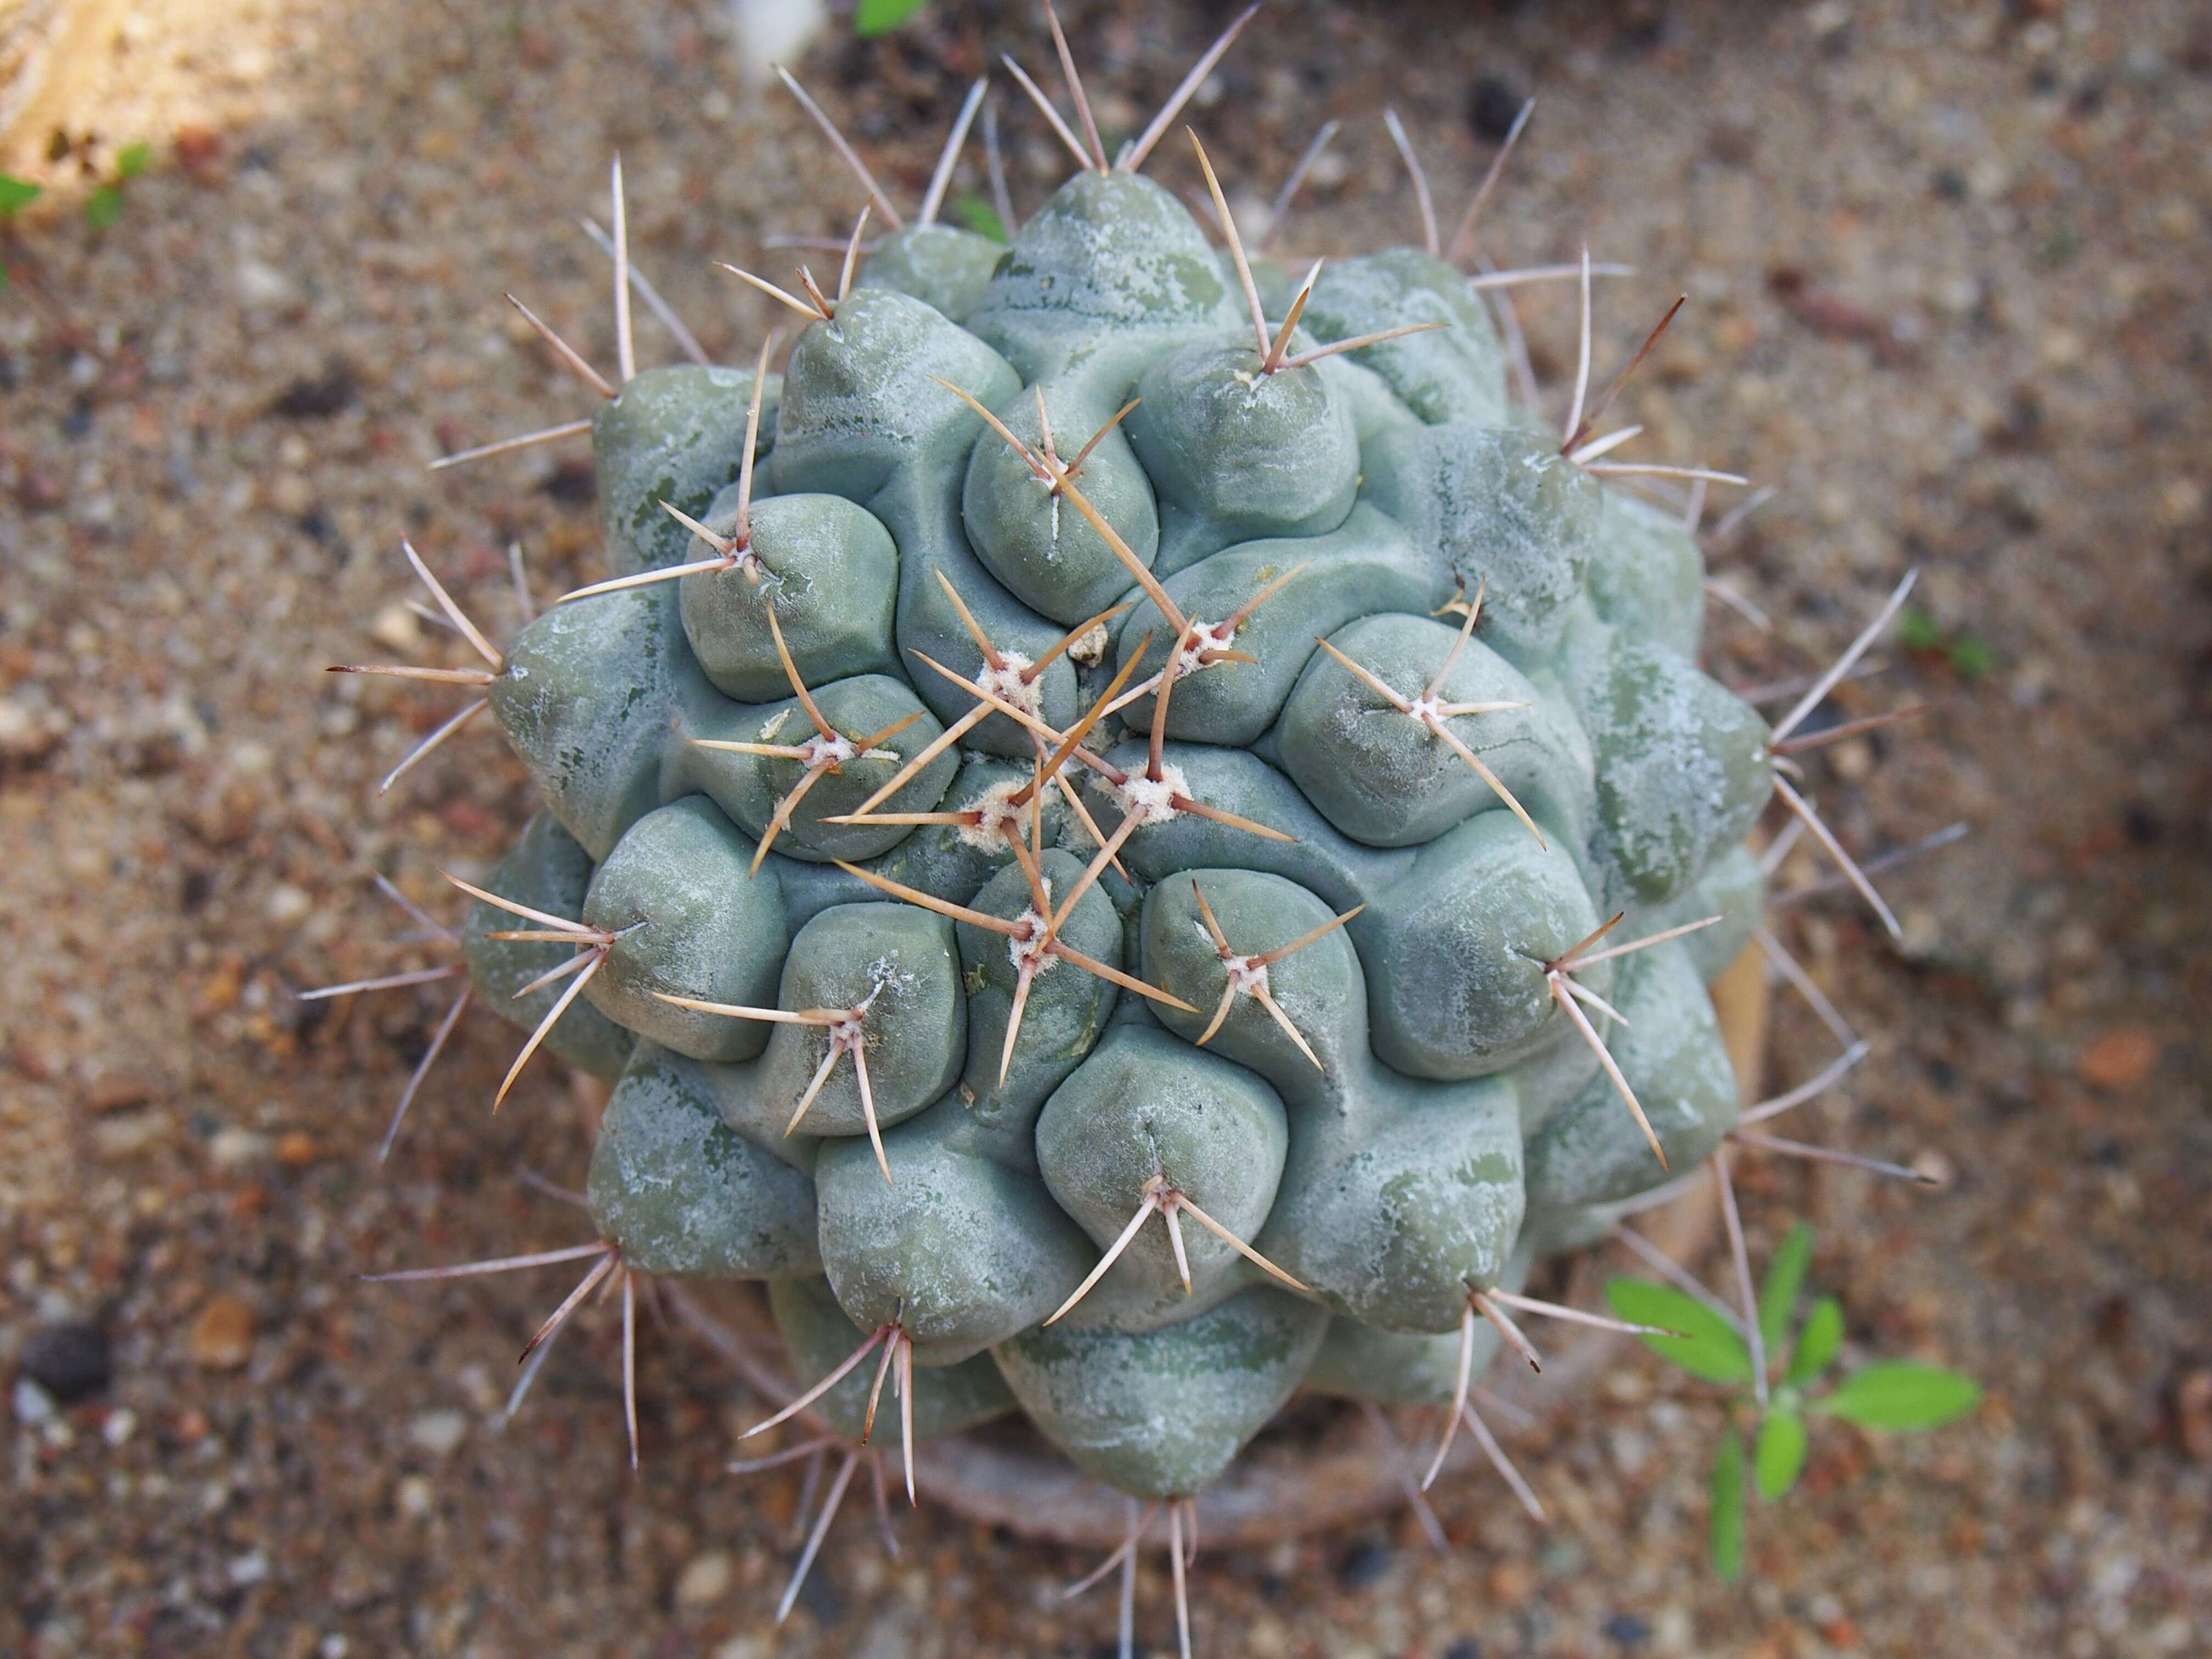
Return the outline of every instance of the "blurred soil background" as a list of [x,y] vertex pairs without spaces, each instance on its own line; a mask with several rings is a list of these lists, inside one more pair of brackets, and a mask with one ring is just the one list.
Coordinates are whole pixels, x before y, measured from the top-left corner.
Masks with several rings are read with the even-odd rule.
[[[757,1407],[696,1343],[645,1328],[642,1474],[624,1467],[611,1318],[562,1343],[511,1427],[498,1417],[520,1340],[568,1285],[548,1273],[430,1286],[363,1286],[356,1273],[576,1243],[580,1218],[520,1177],[581,1178],[588,1110],[549,1060],[488,1118],[516,1032],[472,1012],[385,1167],[372,1153],[447,988],[301,1005],[297,989],[434,962],[368,884],[378,870],[438,915],[459,914],[437,871],[482,872],[530,810],[524,779],[487,726],[467,730],[381,800],[375,780],[458,703],[435,689],[325,678],[326,662],[447,655],[404,607],[407,534],[496,637],[515,623],[504,556],[520,541],[541,599],[599,574],[584,448],[546,448],[433,477],[434,454],[586,413],[588,400],[501,305],[512,289],[605,366],[613,362],[606,264],[575,227],[623,155],[635,257],[720,361],[750,361],[770,313],[709,258],[781,272],[769,234],[843,235],[861,197],[787,95],[763,88],[709,0],[134,0],[0,3],[1,169],[50,186],[0,237],[0,1650],[29,1656],[1089,1656],[1112,1650],[1111,1594],[1059,1601],[1087,1562],[923,1510],[890,1560],[855,1502],[787,1626],[773,1629],[799,1481],[720,1472]],[[1905,1442],[1824,1429],[1801,1492],[1755,1516],[1747,1582],[1717,1586],[1703,1561],[1714,1395],[1635,1352],[1556,1433],[1513,1443],[1555,1519],[1537,1529],[1486,1474],[1440,1492],[1450,1553],[1433,1554],[1407,1516],[1271,1553],[1204,1554],[1194,1580],[1200,1652],[1258,1659],[1679,1655],[2158,1656],[2212,1652],[2212,948],[2207,948],[2212,450],[2212,22],[2187,2],[1342,6],[1278,0],[1206,89],[1194,117],[1252,221],[1322,119],[1347,125],[1283,240],[1304,253],[1415,238],[1414,204],[1378,117],[1401,110],[1453,216],[1526,92],[1541,100],[1483,237],[1501,265],[1596,255],[1639,267],[1599,289],[1601,376],[1679,291],[1691,302],[1623,402],[1645,458],[1741,468],[1779,496],[1711,551],[1712,570],[1772,617],[1769,633],[1716,606],[1709,665],[1740,686],[1825,663],[1908,565],[1925,572],[1907,641],[1837,701],[1846,715],[1936,698],[1917,726],[1825,751],[1812,775],[1841,835],[1867,853],[1966,820],[1966,841],[1886,878],[1908,934],[1898,950],[1842,898],[1793,909],[1784,931],[1875,1052],[1794,1132],[1948,1173],[1936,1194],[1765,1158],[1746,1170],[1753,1254],[1808,1217],[1862,1354],[1920,1355],[1971,1370],[1990,1392],[1968,1424]],[[963,86],[1010,46],[1042,74],[1050,46],[1026,7],[939,3],[880,45],[834,18],[800,67],[902,200],[916,197]],[[1076,46],[1109,132],[1133,131],[1230,14],[1224,4],[1069,0]],[[1571,287],[1520,293],[1553,413],[1573,371]],[[1000,73],[1016,202],[1041,201],[1062,161]],[[1832,1052],[1809,1015],[1780,1003],[1771,1085],[1806,1076]],[[1139,1588],[1146,1650],[1173,1650],[1164,1558],[1149,1554]],[[137,143],[152,157],[100,230],[83,206]],[[1181,190],[1196,173],[1174,142],[1151,170]]]

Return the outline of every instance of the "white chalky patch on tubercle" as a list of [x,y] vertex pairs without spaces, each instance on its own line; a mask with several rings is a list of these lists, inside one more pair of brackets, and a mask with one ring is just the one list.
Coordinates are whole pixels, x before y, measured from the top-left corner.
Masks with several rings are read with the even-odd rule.
[[759,729],[757,740],[763,742],[773,742],[794,712],[791,708],[786,707],[770,716]]
[[1042,705],[1042,684],[1031,684],[1023,678],[1024,672],[1031,666],[1031,660],[1021,653],[1000,652],[1002,665],[995,669],[986,665],[978,675],[976,683],[1002,700],[1036,717],[1040,715]]
[[1161,779],[1156,781],[1143,773],[1133,773],[1113,790],[1125,816],[1135,815],[1142,825],[1168,822],[1178,815],[1170,799],[1176,794],[1192,799],[1183,769],[1173,764],[1163,764]]
[[1033,978],[1040,975],[1054,965],[1057,959],[1042,948],[1044,922],[1033,909],[1024,914],[1036,926],[1036,936],[1032,938],[1009,938],[1007,947],[1010,963],[1018,974],[1026,968]]
[[1027,816],[1024,809],[1014,807],[1011,796],[1027,786],[1019,780],[1011,780],[988,787],[971,808],[981,815],[981,821],[974,825],[962,824],[956,827],[957,836],[967,846],[992,854],[1000,850],[1007,826],[1022,823]]
[[1231,648],[1235,635],[1227,629],[1200,622],[1193,626],[1189,643],[1178,659],[1177,677],[1188,676],[1205,668],[1222,665],[1201,662],[1200,659],[1205,652]]

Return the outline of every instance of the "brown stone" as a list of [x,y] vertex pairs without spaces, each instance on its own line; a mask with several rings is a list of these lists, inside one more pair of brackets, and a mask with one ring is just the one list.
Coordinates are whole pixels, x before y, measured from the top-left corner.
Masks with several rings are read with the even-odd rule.
[[2182,1448],[2190,1457],[2199,1463],[2212,1464],[2212,1369],[2199,1368],[2185,1376],[2176,1389],[2176,1418]]
[[189,1340],[191,1359],[204,1369],[222,1370],[241,1368],[252,1356],[255,1322],[251,1309],[235,1296],[220,1295],[204,1304],[192,1324]]
[[2152,1034],[2138,1027],[2122,1026],[2105,1033],[2080,1054],[2076,1066],[2079,1076],[2092,1086],[2111,1092],[2123,1092],[2142,1086],[2154,1071],[2160,1054],[2160,1045]]
[[86,1091],[85,1103],[90,1111],[103,1115],[126,1110],[144,1105],[155,1097],[154,1081],[135,1072],[107,1073],[94,1079]]
[[27,1037],[18,1036],[11,1044],[9,1056],[10,1063],[20,1074],[32,1081],[49,1082],[59,1075],[64,1062],[57,1050]]
[[1525,1564],[1509,1560],[1501,1562],[1492,1568],[1487,1577],[1487,1586],[1492,1598],[1504,1607],[1516,1607],[1527,1601],[1535,1588],[1534,1574]]
[[220,135],[210,128],[189,125],[179,127],[175,135],[175,147],[178,161],[188,171],[197,174],[211,169],[220,156],[222,143]]

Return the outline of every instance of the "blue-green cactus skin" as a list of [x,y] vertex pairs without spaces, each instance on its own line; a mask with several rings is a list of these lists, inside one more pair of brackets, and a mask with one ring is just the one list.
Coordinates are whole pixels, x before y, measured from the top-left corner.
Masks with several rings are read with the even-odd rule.
[[[1674,1169],[1692,1168],[1711,1155],[1736,1116],[1738,1092],[1712,1010],[1692,960],[1679,943],[1668,942],[1624,960],[1613,1001],[1628,1024],[1608,1047],[1634,1091]],[[1608,1079],[1597,1078],[1546,1120],[1527,1144],[1527,1200],[1533,1208],[1561,1208],[1617,1201],[1651,1185],[1644,1167],[1651,1156],[1640,1130],[1625,1113]]]
[[1007,1386],[1030,1417],[1079,1468],[1134,1497],[1157,1498],[1188,1494],[1208,1483],[1293,1392],[1320,1347],[1329,1320],[1325,1310],[1284,1291],[1255,1286],[1181,1322],[1139,1334],[1053,1328],[1027,1330],[993,1351]]
[[[770,1307],[798,1376],[810,1387],[845,1361],[867,1334],[845,1314],[826,1280],[818,1277],[778,1276],[769,1280]],[[979,1354],[958,1364],[919,1369],[915,1372],[914,1429],[919,1441],[979,1425],[1015,1411],[1017,1404],[989,1356]],[[863,1433],[871,1382],[870,1367],[857,1368],[820,1398],[818,1410],[835,1434],[857,1442]]]
[[[520,1029],[532,1030],[552,1011],[563,988],[557,981],[517,996],[573,953],[559,943],[496,940],[489,934],[515,930],[516,916],[477,900],[465,916],[460,935],[471,982],[484,1002]],[[580,912],[594,868],[588,854],[549,812],[536,813],[484,886],[504,899],[554,915],[574,916]],[[611,1083],[622,1075],[635,1047],[635,1036],[588,1003],[576,1000],[549,1030],[544,1044],[561,1058],[594,1077]]]
[[973,232],[936,223],[908,226],[878,240],[860,268],[860,286],[899,292],[922,301],[954,322],[964,322],[987,296],[992,279],[1007,253],[1005,245]]
[[[799,1376],[820,1378],[878,1331],[913,1344],[917,1433],[945,1432],[1019,1409],[1083,1468],[1139,1498],[1200,1490],[1297,1387],[1394,1404],[1448,1400],[1471,1292],[1518,1285],[1537,1254],[1583,1242],[1666,1174],[1559,1003],[1547,969],[1619,910],[1625,939],[1717,915],[1705,932],[1577,972],[1630,1021],[1606,1036],[1677,1171],[1707,1155],[1735,1118],[1736,1090],[1703,988],[1749,940],[1765,893],[1743,841],[1771,782],[1765,723],[1697,667],[1703,573],[1696,542],[1670,518],[1607,488],[1507,403],[1498,342],[1479,297],[1442,261],[1402,248],[1329,264],[1292,349],[1419,322],[1442,325],[1301,367],[1264,373],[1234,276],[1175,197],[1139,176],[1084,173],[1000,246],[935,225],[888,236],[767,386],[741,558],[668,581],[564,603],[523,630],[489,690],[494,711],[546,802],[492,886],[610,936],[596,975],[547,1039],[556,1052],[616,1083],[588,1182],[595,1221],[643,1272],[763,1279]],[[709,557],[661,503],[735,537],[750,374],[684,368],[640,374],[594,420],[604,533],[617,574]],[[1138,686],[1167,663],[1186,617],[1195,650],[1237,652],[1176,677],[1152,784],[1151,694],[1105,719],[1032,812],[1024,804],[1040,757],[1122,672]],[[509,1003],[564,947],[494,942],[490,909],[470,919],[471,970],[510,1018],[544,1012],[554,991]],[[1017,948],[1035,901],[1006,836],[1030,840],[1066,946],[1109,974]],[[993,432],[963,394],[1061,464],[1121,413],[1063,490]],[[857,1437],[869,1380],[860,1369],[820,1403],[837,1434]],[[847,745],[834,763],[708,745],[815,744],[817,713]],[[956,723],[962,732],[860,822],[860,808]],[[1264,969],[1276,1016],[1253,994],[1249,962],[1355,914]],[[823,1017],[777,1024],[675,1006],[669,997]],[[1146,1205],[1152,1213],[1088,1293],[1063,1307]],[[1171,791],[1282,837],[1163,805]],[[1404,705],[1419,702],[1462,744],[1495,786]],[[1279,318],[1291,283],[1263,263],[1259,281]],[[1201,1211],[1298,1288],[1197,1224]],[[964,679],[1013,702],[984,716]],[[913,716],[867,756],[848,747]]]
[[[753,376],[750,371],[684,365],[647,371],[633,378],[593,414],[592,434],[603,538],[613,574],[619,575],[677,564],[688,556],[691,535],[665,510],[664,501],[696,518],[702,517],[715,495],[740,475]],[[772,443],[780,386],[773,377],[764,392],[761,433]]]
[[610,1100],[596,1140],[586,1190],[592,1217],[603,1237],[621,1240],[625,1262],[642,1273],[681,1278],[787,1278],[820,1271],[815,1194],[807,1171],[728,1127],[699,1063],[652,1044],[641,1044]]

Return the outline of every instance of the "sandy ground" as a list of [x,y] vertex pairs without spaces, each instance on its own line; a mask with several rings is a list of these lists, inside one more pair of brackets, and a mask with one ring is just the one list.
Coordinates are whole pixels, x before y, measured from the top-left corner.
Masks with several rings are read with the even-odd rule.
[[[465,733],[381,801],[374,781],[453,700],[319,674],[326,661],[445,650],[404,611],[403,533],[428,551],[495,636],[514,624],[503,550],[519,539],[542,596],[598,571],[580,454],[550,450],[432,477],[433,454],[585,412],[585,398],[505,314],[510,288],[611,363],[604,264],[573,226],[623,152],[638,257],[719,357],[749,357],[767,312],[708,262],[760,259],[769,233],[841,234],[860,198],[786,99],[748,91],[708,6],[145,0],[9,155],[58,187],[0,249],[16,277],[0,303],[0,1366],[15,1378],[0,1532],[0,1650],[32,1655],[1093,1655],[1113,1635],[1110,1602],[1057,1601],[1080,1562],[923,1511],[886,1561],[859,1505],[781,1633],[767,1620],[788,1561],[798,1478],[720,1472],[754,1411],[696,1346],[647,1330],[642,1475],[623,1467],[611,1322],[562,1346],[514,1426],[496,1421],[518,1342],[561,1288],[540,1275],[438,1287],[363,1287],[358,1272],[574,1243],[580,1222],[518,1174],[574,1180],[587,1151],[585,1110],[550,1064],[486,1119],[514,1034],[472,1016],[387,1166],[370,1158],[392,1100],[443,1010],[442,987],[303,1006],[296,988],[434,961],[367,885],[372,870],[448,915],[436,868],[481,869],[526,810],[522,775],[484,730]],[[1601,290],[1601,368],[1680,290],[1692,303],[1625,403],[1650,457],[1741,467],[1781,495],[1712,556],[1774,629],[1715,612],[1712,666],[1736,684],[1798,673],[1832,653],[1908,564],[1923,568],[1924,643],[1844,697],[1848,713],[1938,699],[1912,733],[1844,746],[1814,770],[1841,834],[1863,851],[1968,820],[1970,840],[1890,879],[1906,948],[1832,898],[1792,912],[1788,935],[1876,1048],[1803,1133],[1954,1172],[1934,1195],[1782,1163],[1747,1176],[1753,1250],[1808,1216],[1863,1352],[1939,1358],[1989,1384],[1974,1421],[1909,1443],[1823,1432],[1803,1490],[1756,1516],[1747,1583],[1717,1587],[1700,1562],[1713,1397],[1632,1356],[1556,1437],[1515,1449],[1555,1515],[1539,1530],[1485,1477],[1441,1493],[1451,1553],[1432,1554],[1407,1520],[1196,1569],[1200,1650],[1215,1656],[2191,1654],[2212,1650],[2211,953],[2204,949],[2212,617],[2205,473],[2212,35],[2188,4],[1331,8],[1282,0],[1209,89],[1197,119],[1250,210],[1326,116],[1349,125],[1285,240],[1316,252],[1413,235],[1414,208],[1376,114],[1399,106],[1454,212],[1520,90],[1543,99],[1485,242],[1501,264],[1571,257],[1582,240],[1641,270]],[[939,0],[926,28],[877,47],[826,41],[805,68],[902,197],[916,194],[960,87],[1006,39],[1047,61],[1036,20]],[[1220,21],[1218,6],[1071,6],[1109,128],[1132,129]],[[1571,369],[1570,294],[1547,289],[1522,306],[1553,405]],[[74,203],[138,138],[156,157],[104,235],[83,228]],[[1006,105],[1018,202],[1040,200],[1056,164],[1034,117]],[[1826,1055],[1810,1017],[1784,1005],[1775,1076],[1802,1077]],[[1148,1649],[1172,1644],[1164,1558],[1148,1559],[1139,1601]]]

